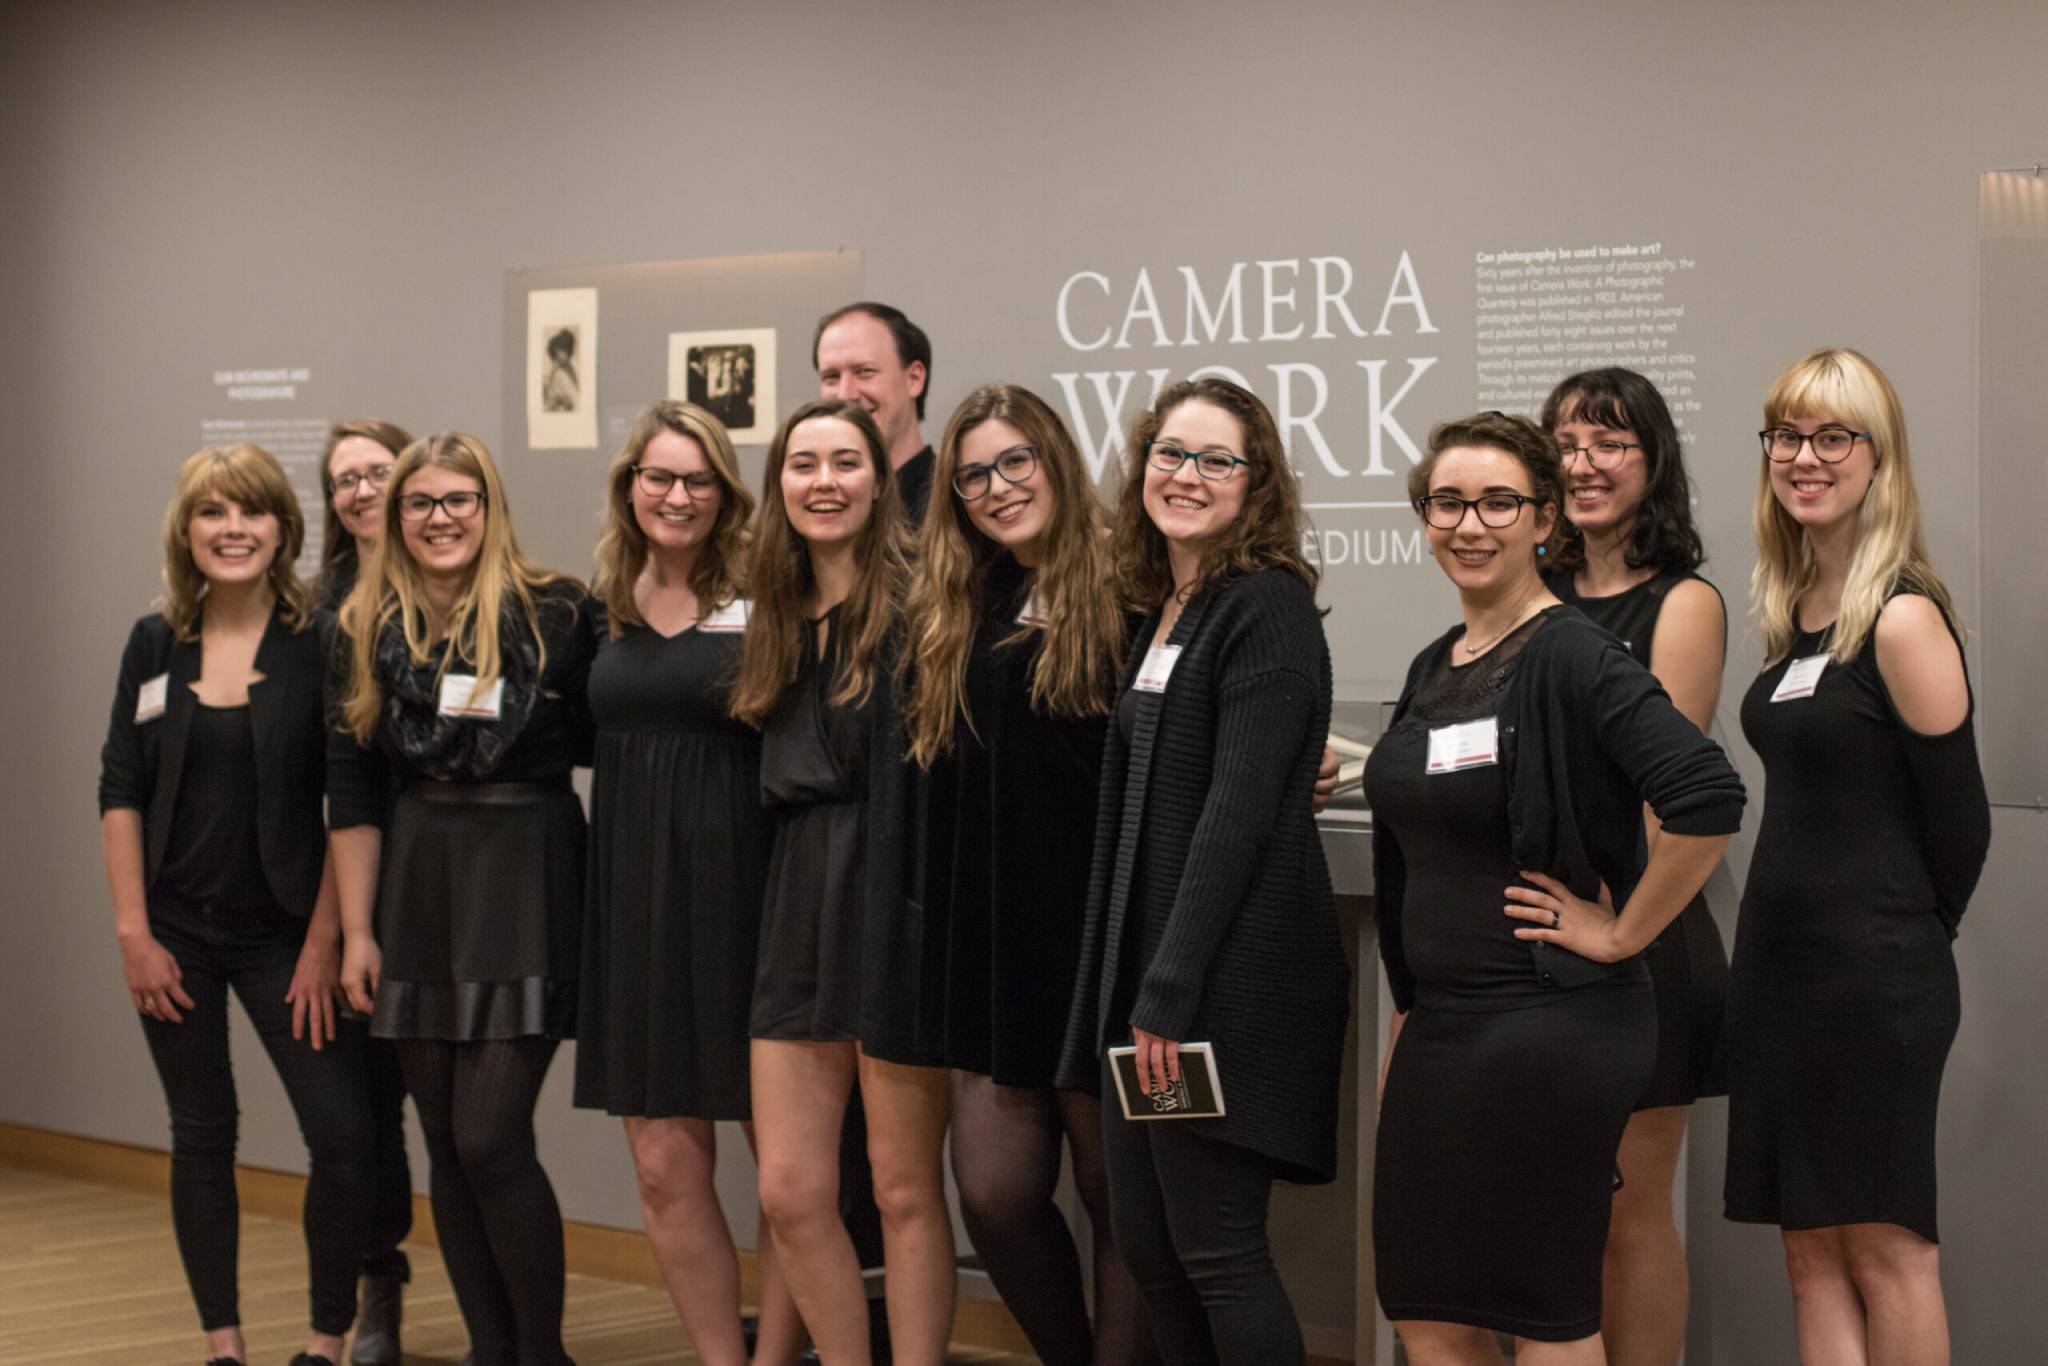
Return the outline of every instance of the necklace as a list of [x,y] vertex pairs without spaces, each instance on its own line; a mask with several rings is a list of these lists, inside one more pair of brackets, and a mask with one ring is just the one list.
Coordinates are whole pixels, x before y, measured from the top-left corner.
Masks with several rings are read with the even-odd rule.
[[1466,636],[1460,638],[1459,645],[1464,652],[1468,660],[1475,659],[1503,639],[1515,629],[1522,624],[1529,614],[1528,609],[1530,604],[1525,603],[1504,628],[1478,644],[1471,643],[1469,627]]

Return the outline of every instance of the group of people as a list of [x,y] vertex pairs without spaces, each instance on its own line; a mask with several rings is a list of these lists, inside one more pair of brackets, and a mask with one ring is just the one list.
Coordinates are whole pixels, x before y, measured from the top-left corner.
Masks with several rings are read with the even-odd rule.
[[[328,541],[317,586],[295,577],[304,520],[277,462],[253,445],[205,449],[187,460],[164,523],[166,595],[129,638],[102,760],[102,832],[126,979],[170,1103],[174,1227],[214,1366],[244,1361],[235,1290],[234,1105],[225,999],[234,990],[276,1064],[307,1141],[311,1337],[294,1366],[337,1364],[363,1289],[354,1361],[396,1361],[409,1191],[400,1114],[411,1093],[427,1145],[435,1228],[479,1366],[564,1363],[561,1217],[534,1143],[533,1110],[558,1042],[576,1038],[575,1104],[622,1116],[652,1249],[697,1355],[709,1364],[870,1361],[868,1306],[840,1205],[841,1135],[857,1094],[884,1249],[889,1349],[902,1366],[941,1363],[952,1320],[955,1254],[942,1177],[946,1138],[973,1247],[1040,1358],[1053,1363],[1298,1362],[1303,1340],[1266,1240],[1271,1183],[1332,1180],[1350,977],[1313,814],[1330,788],[1331,670],[1296,480],[1265,404],[1221,378],[1167,386],[1128,433],[1120,489],[1106,506],[1055,410],[1018,385],[978,387],[924,445],[930,342],[898,309],[861,302],[822,319],[814,348],[822,395],[786,416],[752,490],[716,417],[675,400],[649,406],[609,468],[591,586],[527,560],[495,461],[474,437],[337,423],[324,461]],[[1950,944],[1989,840],[1956,615],[1924,552],[1899,400],[1867,358],[1825,349],[1790,366],[1764,404],[1753,599],[1767,658],[1741,709],[1767,790],[1732,966],[1699,893],[1744,812],[1744,787],[1707,731],[1718,701],[1727,624],[1694,528],[1677,431],[1651,383],[1611,368],[1566,379],[1536,422],[1489,412],[1437,426],[1409,490],[1461,619],[1414,659],[1392,724],[1370,756],[1379,943],[1398,1014],[1382,1071],[1373,1242],[1380,1298],[1416,1364],[1497,1362],[1503,1332],[1525,1366],[1676,1362],[1686,1314],[1685,1259],[1670,1206],[1688,1104],[1730,1094],[1728,1216],[1781,1225],[1807,1361],[1945,1360],[1934,1212],[1934,1106],[1958,1007]],[[760,1172],[759,1324],[743,1332],[738,1257],[713,1186],[716,1120],[741,1120]],[[1105,1051],[1130,1044],[1141,1091],[1170,1088],[1202,1042],[1228,1101],[1216,1117],[1127,1120]],[[1065,1151],[1093,1233],[1092,1280],[1054,1196]],[[588,819],[569,776],[592,766]]]

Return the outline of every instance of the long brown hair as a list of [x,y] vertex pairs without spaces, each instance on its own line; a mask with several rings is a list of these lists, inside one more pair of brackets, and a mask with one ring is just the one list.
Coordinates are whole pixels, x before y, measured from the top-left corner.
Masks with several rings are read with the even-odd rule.
[[1244,431],[1246,494],[1241,516],[1205,552],[1196,581],[1190,587],[1189,596],[1221,578],[1280,566],[1297,573],[1314,590],[1320,575],[1302,554],[1303,520],[1298,483],[1270,412],[1256,394],[1217,376],[1179,382],[1165,389],[1132,428],[1127,445],[1125,481],[1119,495],[1113,523],[1116,564],[1131,601],[1146,608],[1160,603],[1175,591],[1165,537],[1153,523],[1143,503],[1148,451],[1169,413],[1192,399],[1210,403],[1235,417]]
[[[383,631],[396,621],[402,630],[413,666],[426,664],[432,644],[444,639],[451,643],[438,669],[441,676],[459,659],[475,674],[477,694],[486,691],[502,674],[501,615],[509,605],[519,612],[541,651],[539,668],[545,669],[545,648],[534,590],[566,577],[528,561],[518,545],[504,488],[491,455],[478,438],[449,431],[415,441],[400,454],[384,502],[382,532],[374,555],[341,609],[340,622],[350,639],[349,689],[343,704],[346,727],[362,744],[371,741],[382,707],[382,688],[375,674],[376,646]],[[404,541],[399,515],[400,497],[409,478],[431,464],[476,480],[483,488],[485,526],[468,583],[436,631],[431,624],[425,577]]]
[[[1124,616],[1111,571],[1104,515],[1087,478],[1078,449],[1065,425],[1042,399],[1020,386],[997,384],[975,389],[952,414],[934,463],[932,491],[909,595],[910,644],[905,657],[911,676],[905,710],[911,757],[925,767],[952,748],[956,715],[974,726],[965,694],[966,661],[983,613],[983,593],[989,566],[1003,548],[976,529],[951,484],[963,440],[990,420],[1006,422],[1033,446],[1054,506],[1030,589],[1046,615],[1044,644],[1033,666],[1030,703],[1044,716],[1080,717],[1107,714],[1118,678],[1124,641]],[[1021,626],[1002,643],[1017,643],[1037,627]]]
[[347,419],[330,425],[321,459],[320,471],[325,515],[320,569],[316,580],[317,590],[324,602],[344,575],[360,573],[359,552],[354,537],[345,528],[336,510],[331,461],[336,447],[348,437],[363,437],[379,444],[392,454],[393,461],[414,440],[405,429],[382,419]]
[[199,449],[185,461],[163,522],[164,578],[166,589],[158,607],[177,639],[188,642],[198,640],[202,605],[209,584],[192,558],[188,526],[199,504],[212,496],[229,500],[255,512],[272,514],[279,522],[279,542],[267,573],[268,583],[283,607],[285,622],[295,633],[311,619],[311,596],[297,576],[295,563],[304,543],[304,519],[299,503],[278,463],[265,449],[247,442]]
[[737,458],[726,428],[715,416],[695,404],[665,399],[645,409],[609,470],[603,528],[595,553],[594,594],[605,603],[611,636],[620,637],[628,625],[645,625],[633,594],[648,557],[650,545],[631,504],[635,471],[651,442],[665,430],[697,443],[721,488],[717,520],[694,561],[688,580],[703,614],[725,606],[741,594],[748,524],[756,502],[739,478]]
[[805,599],[815,580],[808,545],[790,524],[782,498],[781,476],[792,434],[801,423],[818,418],[844,419],[859,431],[875,476],[874,505],[867,523],[855,537],[856,582],[843,605],[836,632],[846,645],[843,683],[830,699],[834,705],[860,705],[871,695],[889,634],[898,627],[908,570],[908,541],[897,482],[881,434],[871,415],[856,402],[820,398],[800,406],[783,421],[768,451],[746,578],[753,605],[733,691],[731,714],[748,724],[763,725],[797,677],[806,621]]

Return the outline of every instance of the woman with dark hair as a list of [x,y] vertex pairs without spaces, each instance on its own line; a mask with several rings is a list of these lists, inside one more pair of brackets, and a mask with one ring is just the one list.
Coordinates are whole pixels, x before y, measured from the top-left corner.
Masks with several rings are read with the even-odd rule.
[[372,1036],[394,1040],[426,1141],[436,1233],[479,1366],[561,1366],[564,1277],[562,1224],[553,1189],[538,1156],[532,1114],[558,1042],[573,1034],[587,831],[570,772],[590,762],[592,735],[585,693],[594,643],[592,602],[580,583],[537,566],[521,552],[495,461],[475,437],[446,432],[409,445],[393,470],[379,552],[343,606],[332,694],[337,715],[328,748],[328,818],[345,938],[342,985],[355,1009],[372,1013]]
[[1879,366],[1854,350],[1823,347],[1785,368],[1765,398],[1753,518],[1759,553],[1750,591],[1767,661],[1741,701],[1742,729],[1765,766],[1765,806],[1740,911],[1729,988],[1729,1112],[1725,1200],[1728,1219],[1780,1227],[1803,1363],[1948,1363],[1951,1351],[1938,1248],[1936,1130],[1943,1070],[1960,1021],[1960,990],[1951,944],[1979,879],[1992,830],[1957,611],[1927,552],[1900,397]]
[[[350,1350],[352,1366],[395,1366],[401,1359],[402,1286],[410,1281],[410,1263],[400,1246],[411,1231],[413,1195],[404,1128],[405,1083],[393,1044],[364,1034],[363,1044],[371,1141],[369,1157],[371,1212],[356,1331]],[[313,590],[315,599],[324,609],[337,610],[352,590],[368,556],[374,553],[383,525],[384,499],[398,456],[413,440],[404,429],[380,419],[349,419],[331,424],[322,458],[322,481],[325,521],[320,573]],[[353,1017],[342,1027],[363,1031],[362,1023]]]
[[[768,847],[768,822],[759,795],[760,733],[729,716],[730,690],[749,619],[742,578],[753,498],[741,482],[729,434],[711,412],[668,399],[643,412],[609,472],[594,588],[607,617],[588,691],[598,733],[591,792],[591,867],[579,986],[575,1104],[622,1115],[650,1245],[694,1350],[706,1366],[745,1366],[739,1263],[714,1184],[717,1120],[741,1121],[751,1141],[748,1022]],[[801,1328],[778,1272],[771,1238],[760,1246],[762,1329],[754,1360],[761,1366],[792,1360],[802,1348]]]
[[[1054,411],[1028,389],[990,384],[971,393],[952,415],[940,446],[910,597],[909,679],[903,712],[916,774],[915,828],[901,844],[923,913],[945,930],[946,988],[939,1025],[952,1078],[952,1163],[968,1233],[991,1279],[1042,1360],[1067,1366],[1119,1366],[1149,1357],[1149,1336],[1138,1291],[1113,1244],[1095,1077],[1084,1090],[1057,1090],[1056,1073],[1078,962],[1107,715],[1132,626],[1118,599],[1102,515],[1077,446]],[[1093,1230],[1096,1316],[1092,1330],[1075,1241],[1053,1199],[1065,1146]]]
[[[1616,1151],[1657,1049],[1657,1016],[1642,952],[1698,891],[1741,818],[1742,785],[1724,757],[1621,645],[1547,590],[1536,567],[1565,495],[1554,439],[1522,418],[1488,412],[1437,427],[1409,485],[1434,557],[1459,591],[1462,620],[1413,661],[1392,724],[1368,760],[1379,938],[1396,1012],[1384,1065],[1373,1195],[1378,1297],[1417,1366],[1476,1366],[1501,1360],[1492,1333],[1513,1333],[1519,1366],[1603,1366],[1601,1275]],[[1663,825],[1646,865],[1639,853],[1645,802]]]
[[1227,1103],[1222,1117],[1139,1122],[1105,1113],[1105,1144],[1116,1242],[1144,1293],[1160,1352],[1170,1361],[1276,1364],[1303,1359],[1301,1332],[1270,1256],[1265,1225],[1272,1181],[1329,1182],[1336,1168],[1337,1092],[1350,980],[1311,806],[1330,716],[1331,667],[1314,598],[1317,574],[1302,558],[1299,492],[1270,413],[1252,393],[1218,378],[1172,385],[1133,427],[1112,542],[1133,601],[1150,609],[1126,660],[1106,745],[1081,960],[1059,1076],[1060,1085],[1116,1095],[1106,1048],[1134,1044],[1140,1086],[1151,1094],[1179,1079],[1183,1043],[1208,1042]]
[[245,1353],[237,1293],[236,1090],[230,1065],[228,995],[238,996],[284,1086],[308,1149],[309,1171],[303,1215],[310,1275],[311,1337],[293,1366],[335,1366],[353,1318],[368,1210],[361,1035],[335,1029],[332,997],[339,965],[339,924],[321,814],[324,737],[322,697],[329,618],[315,611],[293,568],[305,535],[301,510],[278,463],[258,446],[240,444],[201,450],[186,461],[163,523],[165,598],[130,633],[103,752],[99,792],[103,849],[125,979],[164,1089],[172,1123],[171,1200],[173,1228],[213,1366],[241,1366]]
[[[1714,720],[1724,661],[1727,616],[1718,591],[1696,572],[1703,558],[1679,436],[1665,402],[1651,381],[1627,369],[1607,368],[1574,375],[1559,383],[1544,405],[1541,424],[1557,443],[1565,489],[1564,515],[1543,580],[1551,592],[1615,636],[1661,683],[1681,712],[1705,734]],[[1703,896],[1697,895],[1645,952],[1657,1003],[1658,1051],[1651,1078],[1624,1132],[1617,1163],[1623,1181],[1614,1196],[1605,1260],[1602,1332],[1611,1366],[1675,1366],[1682,1351],[1689,1296],[1685,1250],[1673,1212],[1674,1182],[1691,1102],[1727,1092],[1721,1038],[1727,967],[1726,949]],[[1643,811],[1646,857],[1659,835],[1654,811]]]
[[880,430],[859,403],[816,399],[789,415],[769,448],[746,583],[753,603],[733,692],[732,714],[762,729],[761,792],[773,825],[751,1015],[751,1075],[762,1205],[784,1276],[823,1360],[857,1366],[871,1359],[859,1263],[838,1209],[838,1156],[846,1102],[858,1084],[867,1118],[868,1151],[883,1228],[891,1351],[899,1366],[940,1366],[951,1324],[955,1271],[942,1168],[948,1092],[946,1072],[933,1064],[923,1024],[931,965],[901,898],[876,897],[869,883],[891,858],[902,818],[893,794],[902,751],[886,741],[908,563],[903,514]]

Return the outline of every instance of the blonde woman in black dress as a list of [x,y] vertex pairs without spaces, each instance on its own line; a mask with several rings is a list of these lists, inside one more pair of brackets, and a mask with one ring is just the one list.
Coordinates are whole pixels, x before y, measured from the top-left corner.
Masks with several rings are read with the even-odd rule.
[[[716,1120],[741,1121],[752,1138],[748,1025],[770,826],[759,799],[760,733],[730,716],[729,705],[749,612],[741,581],[753,498],[741,482],[725,426],[701,407],[669,399],[646,410],[611,466],[594,589],[607,613],[590,679],[590,703],[598,729],[591,802],[591,870],[580,979],[575,1104],[622,1115],[652,1250],[697,1355],[708,1366],[743,1366],[749,1359],[741,1325],[739,1264],[716,1190]],[[761,1366],[793,1360],[802,1347],[800,1324],[781,1280],[771,1238],[759,1240],[761,1327],[754,1362]]]
[[1882,370],[1854,350],[1820,349],[1781,373],[1765,402],[1755,523],[1760,552],[1751,592],[1769,662],[1743,698],[1742,728],[1766,767],[1765,805],[1736,933],[1728,1009],[1730,1107],[1726,1187],[1727,1217],[1781,1227],[1804,1363],[1946,1363],[1950,1346],[1939,1269],[1935,1155],[1938,1090],[1961,1010],[1951,943],[1982,868],[1991,830],[1955,609],[1926,555],[1900,400]]

